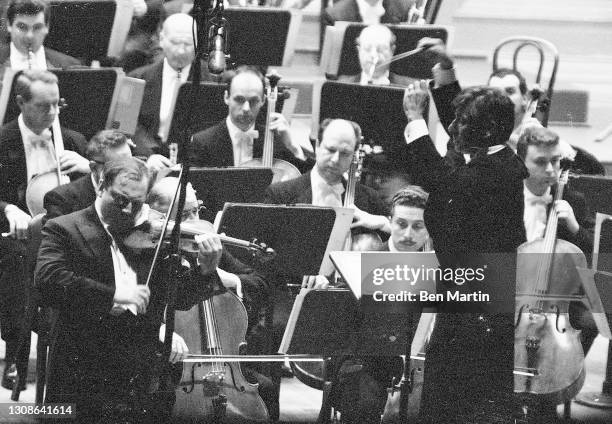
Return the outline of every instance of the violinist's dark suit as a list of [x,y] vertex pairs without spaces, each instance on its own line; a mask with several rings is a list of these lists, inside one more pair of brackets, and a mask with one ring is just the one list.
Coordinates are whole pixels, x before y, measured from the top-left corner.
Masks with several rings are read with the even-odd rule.
[[[155,351],[159,349],[158,332],[163,316],[167,276],[162,265],[150,285],[151,295],[146,314],[135,317],[129,311],[117,316],[110,315],[115,289],[114,270],[110,247],[111,242],[93,206],[86,209],[48,221],[45,226],[36,269],[35,280],[45,306],[51,306],[61,311],[49,357],[46,402],[75,402],[84,422],[94,422],[106,406],[122,404],[132,408],[132,403],[147,408],[154,404],[163,404],[161,415],[168,412],[174,399],[173,392],[166,396],[153,399],[130,395],[130,389],[137,385],[136,394],[142,394],[140,383],[149,378],[155,364]],[[212,294],[212,287],[220,287],[220,282],[216,273],[205,281],[198,270],[187,271],[178,287],[176,308],[185,310]],[[136,272],[139,284],[144,284],[152,256],[148,251],[138,254],[122,249],[128,262]]]
[[[7,343],[7,358],[11,358],[15,353],[17,340],[25,299],[25,287],[22,274],[19,269],[19,255],[25,253],[20,242],[12,239],[1,239],[0,245],[0,320],[2,337]],[[28,212],[25,197],[27,185],[27,174],[24,145],[22,139],[17,119],[0,127],[0,187],[2,187],[0,197],[0,211],[4,211],[5,207],[9,204],[15,205],[25,212]],[[82,154],[85,148],[86,141],[83,135],[63,127],[61,130],[65,149]],[[5,215],[0,213],[0,232],[8,232],[9,228]],[[81,174],[71,176],[77,178]]]
[[[411,161],[408,165],[417,183],[430,193],[424,216],[441,267],[453,269],[471,266],[485,260],[484,254],[503,254],[500,264],[490,264],[487,273],[494,276],[485,280],[485,290],[492,285],[508,292],[508,306],[513,308],[516,265],[516,248],[526,240],[523,219],[523,180],[528,174],[521,160],[508,147],[494,154],[474,157],[469,164],[452,169],[437,152],[429,137],[425,135],[407,146]],[[425,423],[501,422],[512,415],[514,333],[513,314],[439,313],[427,350],[421,412],[421,417]],[[443,285],[439,283],[443,291],[458,289],[453,281]],[[494,278],[496,271],[501,278]],[[510,276],[507,282],[504,276]]]
[[[224,120],[213,126],[195,134],[189,148],[189,159],[192,166],[223,167],[234,166],[234,160],[232,143],[225,118]],[[274,158],[281,159],[286,161],[296,166],[300,172],[305,172],[313,166],[312,161],[302,161],[294,157],[286,148],[282,143],[274,140]],[[253,141],[253,158],[262,158],[265,133],[264,128],[256,127],[259,133],[259,138]]]

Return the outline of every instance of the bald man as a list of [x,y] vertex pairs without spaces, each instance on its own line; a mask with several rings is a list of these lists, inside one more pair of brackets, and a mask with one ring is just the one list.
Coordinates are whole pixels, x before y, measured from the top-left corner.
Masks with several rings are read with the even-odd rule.
[[[191,66],[195,56],[192,32],[193,18],[186,14],[178,13],[169,16],[164,22],[160,35],[160,45],[163,51],[163,58],[152,64],[137,69],[131,72],[129,76],[145,80],[146,82],[144,97],[138,121],[138,125],[134,139],[136,146],[134,155],[147,157],[155,153],[168,156],[168,151],[166,143],[173,113],[172,107],[180,86],[191,78]],[[201,80],[213,80],[212,76],[208,72],[206,66],[202,66]]]

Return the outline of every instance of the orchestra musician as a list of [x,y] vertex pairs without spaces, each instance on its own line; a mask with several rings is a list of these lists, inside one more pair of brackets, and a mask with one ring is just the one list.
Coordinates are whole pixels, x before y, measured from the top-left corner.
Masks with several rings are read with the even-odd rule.
[[125,134],[116,130],[103,130],[94,135],[87,144],[85,151],[85,155],[89,160],[90,173],[68,184],[61,185],[45,194],[43,203],[46,211],[45,220],[68,214],[86,208],[94,202],[103,167],[105,163],[119,158],[132,156],[129,141]]
[[[136,147],[134,151],[134,155],[148,157],[153,154],[164,155],[156,158],[160,163],[155,167],[162,168],[169,165],[167,140],[173,114],[173,107],[180,85],[191,79],[192,65],[195,56],[192,30],[194,23],[193,17],[183,13],[176,13],[168,17],[164,22],[159,37],[159,43],[164,56],[152,64],[141,67],[130,72],[128,76],[145,80],[146,84],[141,108],[138,119],[138,124],[134,140]],[[211,76],[204,65],[201,69],[201,80],[211,80]]]
[[[256,68],[248,66],[242,66],[233,71],[228,71],[224,76],[226,83],[226,90],[224,96],[224,100],[228,107],[228,115],[226,119],[211,127],[195,134],[189,150],[189,162],[194,166],[222,167],[229,166],[237,166],[251,159],[262,157],[264,136],[265,130],[256,126],[256,120],[259,113],[266,100],[264,94],[265,81],[263,76]],[[287,121],[282,114],[274,112],[271,118],[270,129],[274,135],[274,157],[285,160],[296,166],[302,172],[312,166],[306,159],[305,155],[299,143],[292,139]]]
[[336,3],[329,6],[322,14],[321,19],[324,25],[334,25],[335,21],[363,22],[367,24],[390,23],[398,24],[396,23],[408,22],[409,14],[412,5],[415,1],[399,0],[341,0]]
[[[150,422],[167,422],[174,400],[174,391],[166,393],[149,393],[154,386],[156,355],[160,348],[158,336],[166,299],[167,267],[159,266],[150,286],[145,284],[153,254],[150,249],[130,250],[123,243],[124,237],[148,218],[148,207],[145,202],[152,180],[145,163],[137,158],[122,158],[105,164],[95,203],[86,209],[50,220],[44,226],[35,275],[35,282],[44,304],[59,309],[59,320],[56,326],[56,336],[51,345],[49,357],[46,402],[75,403],[78,421],[83,423]],[[198,267],[181,273],[176,300],[176,309],[188,309],[199,300],[207,298],[221,284],[213,262],[218,253],[198,242]]]
[[[432,238],[436,254],[442,270],[488,265],[488,274],[481,288],[508,292],[507,308],[513,311],[516,268],[516,250],[525,240],[523,221],[523,180],[529,175],[523,163],[506,144],[514,127],[514,105],[508,97],[494,89],[479,87],[464,90],[454,101],[456,116],[450,127],[457,151],[469,157],[469,163],[452,168],[438,153],[429,137],[423,114],[428,95],[426,82],[407,88],[404,103],[408,123],[405,133],[409,161],[407,165],[418,182],[430,193],[424,216],[428,231]],[[511,422],[513,411],[514,328],[513,313],[481,313],[474,312],[452,313],[439,309],[426,354],[425,372],[420,417],[423,423],[473,423]],[[438,292],[458,289],[454,282],[438,281]],[[497,263],[488,263],[487,254],[499,254]],[[511,276],[506,282],[503,276]]]
[[38,69],[42,70],[53,69],[61,69],[81,65],[79,60],[49,48],[42,46],[49,31],[49,19],[50,11],[48,3],[42,0],[10,0],[6,10],[7,28],[10,38],[10,43],[0,47],[0,79],[7,67],[15,70]]
[[[0,321],[2,336],[6,343],[6,357],[8,361],[3,374],[2,387],[11,388],[15,373],[13,364],[18,335],[25,299],[25,285],[18,265],[23,254],[23,245],[14,241],[27,238],[28,226],[31,219],[26,202],[26,189],[33,176],[56,169],[57,165],[53,140],[50,128],[58,113],[60,96],[56,76],[50,72],[38,70],[27,70],[16,76],[15,89],[16,99],[21,112],[18,118],[0,127],[0,184],[3,188],[0,197],[0,228],[9,237],[0,239],[1,251],[0,314]],[[61,171],[74,179],[89,171],[88,161],[80,155],[85,146],[85,138],[77,132],[61,127],[61,134],[64,142],[65,150],[59,159]]]
[[[239,296],[247,311],[248,319],[248,325],[246,338],[248,354],[255,354],[268,353],[259,350],[264,341],[258,339],[258,335],[253,329],[260,320],[270,291],[269,283],[262,274],[238,260],[221,246],[218,235],[212,233],[200,235],[203,244],[209,246],[216,254],[213,263],[216,267],[217,273],[222,284],[221,290],[230,290]],[[150,191],[147,202],[152,209],[162,213],[167,213],[178,184],[178,178],[172,177],[165,177],[157,182]],[[255,364],[251,366],[242,366],[243,373],[254,382],[259,383],[259,393],[269,409],[274,398],[274,388],[271,379],[259,372]],[[195,221],[199,220],[199,214],[200,204],[192,185],[187,184],[186,201],[183,213],[183,222]],[[178,334],[181,343],[172,349],[183,356],[188,353],[188,348]],[[176,215],[176,204],[170,219]],[[163,325],[159,333],[163,341]]]
[[[551,210],[553,198],[560,172],[560,164],[563,154],[558,135],[551,130],[541,127],[529,127],[524,130],[518,140],[517,153],[523,160],[529,172],[529,176],[524,181],[524,194],[525,206],[524,219],[527,241],[543,238],[548,216]],[[571,185],[564,188],[562,200],[555,202],[555,210],[559,219],[557,234],[558,238],[571,242],[579,248],[589,259],[593,250],[593,241],[594,217],[589,208],[583,194],[572,189]],[[569,309],[570,322],[573,328],[582,330],[580,335],[583,350],[586,355],[598,333],[597,328],[591,314],[581,302],[571,302]],[[534,415],[540,417],[541,422],[553,422],[557,421],[556,405],[540,402]]]

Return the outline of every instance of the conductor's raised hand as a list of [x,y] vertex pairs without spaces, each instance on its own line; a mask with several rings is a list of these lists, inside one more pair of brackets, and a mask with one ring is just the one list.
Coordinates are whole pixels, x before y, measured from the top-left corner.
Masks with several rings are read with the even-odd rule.
[[411,84],[409,84],[404,93],[403,105],[404,111],[409,122],[420,119],[423,119],[424,114],[428,104],[429,97],[427,81],[421,80]]

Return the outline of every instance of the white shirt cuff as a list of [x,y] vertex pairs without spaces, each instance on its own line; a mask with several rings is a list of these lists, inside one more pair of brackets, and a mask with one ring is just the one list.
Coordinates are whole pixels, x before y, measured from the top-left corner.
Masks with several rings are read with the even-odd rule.
[[429,131],[427,127],[426,123],[424,119],[418,119],[407,123],[404,133],[405,140],[408,145],[417,139],[429,134]]
[[435,88],[453,83],[457,80],[454,67],[450,69],[442,69],[439,63],[436,63],[432,69],[432,71],[434,78]]

